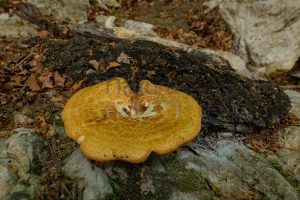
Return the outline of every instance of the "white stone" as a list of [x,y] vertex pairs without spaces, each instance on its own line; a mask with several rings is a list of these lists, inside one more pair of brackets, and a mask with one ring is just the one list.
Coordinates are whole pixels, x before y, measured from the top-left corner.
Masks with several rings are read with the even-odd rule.
[[122,6],[115,0],[101,0],[106,6],[110,7],[114,7],[117,8]]
[[199,166],[192,162],[188,161],[185,166],[185,169],[189,170],[193,170],[197,172],[200,172],[201,170],[201,168]]
[[14,130],[17,132],[13,135],[6,141],[7,147],[7,155],[12,158],[16,160],[22,169],[23,172],[28,172],[30,169],[30,162],[32,161],[33,157],[33,149],[31,144],[29,140],[32,133],[34,133],[34,129],[19,128]]
[[300,10],[300,1],[290,0],[268,0],[262,1],[258,0],[244,1],[229,0],[223,1],[217,0],[213,0],[206,3],[213,8],[214,6],[219,5],[220,12],[225,21],[227,22],[238,41],[238,50],[239,54],[247,63],[256,67],[262,72],[268,74],[278,71],[287,71],[291,69],[300,56],[300,20],[299,16]]
[[116,18],[115,16],[111,16],[99,15],[100,16],[96,16],[96,21],[98,24],[103,26],[107,28],[113,28],[115,26],[115,22]]
[[39,8],[43,14],[50,15],[50,14],[56,18],[57,18],[64,21],[69,21],[72,23],[82,23],[87,21],[87,17],[88,9],[90,5],[88,0],[76,0],[78,1],[70,0],[50,0],[52,1],[46,0],[28,0],[28,3],[32,3],[33,4]]
[[0,199],[4,199],[7,195],[14,185],[14,182],[7,167],[3,166],[0,165],[0,186],[1,190],[0,195]]
[[93,3],[99,7],[107,11],[110,11],[109,7],[110,8],[112,7],[117,8],[122,6],[115,0],[89,0]]
[[292,90],[285,90],[284,92],[288,95],[291,102],[292,108],[290,112],[294,114],[299,118],[300,118],[300,93]]
[[14,116],[14,122],[16,125],[19,124],[27,124],[33,122],[33,120],[29,117],[20,113],[15,113]]
[[141,22],[136,21],[132,20],[126,20],[120,25],[127,29],[142,33],[145,33],[151,35],[156,35],[156,34],[153,29],[154,29],[154,26],[152,24]]
[[173,193],[170,199],[171,200],[197,200],[200,198],[196,198],[193,194],[180,192],[177,191]]
[[0,14],[0,20],[6,21],[4,20],[9,20],[9,18],[10,18],[8,13],[4,13]]
[[16,15],[12,15],[11,17],[6,13],[2,13],[4,14],[0,14],[0,36],[13,36],[11,37],[29,36],[36,35],[37,26],[30,23],[24,20],[18,16]]
[[63,170],[66,176],[70,178],[84,178],[77,182],[80,189],[83,190],[82,198],[83,200],[98,199],[104,199],[106,195],[110,194],[113,192],[107,176],[103,169],[93,163],[83,155],[80,149],[76,149],[65,161],[65,164]]
[[233,69],[235,69],[238,74],[245,76],[252,79],[263,79],[263,77],[261,74],[254,72],[250,72],[247,67],[246,62],[239,56],[230,52],[224,51],[215,50],[209,49],[201,49],[201,51],[205,52],[211,55],[217,55],[227,60],[230,64]]

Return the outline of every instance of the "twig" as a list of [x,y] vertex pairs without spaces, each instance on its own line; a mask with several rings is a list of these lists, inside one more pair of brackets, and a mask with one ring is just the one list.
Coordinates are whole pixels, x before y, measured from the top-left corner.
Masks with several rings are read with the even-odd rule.
[[16,66],[18,67],[26,60],[34,54],[32,52],[29,54],[19,62]]
[[300,85],[284,85],[279,87],[282,89],[300,89]]

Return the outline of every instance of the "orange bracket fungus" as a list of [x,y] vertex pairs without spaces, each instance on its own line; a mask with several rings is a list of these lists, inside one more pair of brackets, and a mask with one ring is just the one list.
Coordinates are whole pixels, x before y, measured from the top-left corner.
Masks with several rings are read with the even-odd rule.
[[138,163],[146,160],[151,152],[155,152],[159,154],[165,154],[173,151],[192,140],[198,135],[201,128],[201,122],[202,112],[201,108],[196,101],[190,96],[184,93],[164,86],[154,85],[150,81],[144,80],[139,83],[140,88],[138,93],[134,93],[130,88],[125,79],[121,78],[115,78],[80,90],[69,99],[63,110],[62,116],[68,136],[79,143],[81,149],[86,156],[93,160],[102,162],[114,160],[124,160],[133,163]]

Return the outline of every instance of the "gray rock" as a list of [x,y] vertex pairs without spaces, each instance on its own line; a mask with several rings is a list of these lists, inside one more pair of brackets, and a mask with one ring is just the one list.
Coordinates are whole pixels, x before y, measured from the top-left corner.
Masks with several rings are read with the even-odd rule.
[[237,45],[239,54],[244,60],[260,69],[259,70],[268,74],[277,71],[277,70],[286,71],[290,70],[298,59],[300,55],[300,18],[298,17],[300,12],[300,1],[278,0],[268,0],[262,1],[258,0],[244,1],[228,0],[224,1],[220,0],[213,0],[207,3],[208,6],[214,7],[218,5],[222,16],[228,24],[238,40]]
[[186,149],[179,151],[178,154],[178,158],[182,160],[191,160],[195,158],[195,154],[192,152],[188,150],[184,150]]
[[66,177],[73,179],[80,179],[77,184],[74,188],[79,187],[79,191],[83,191],[82,196],[82,200],[93,200],[104,199],[107,195],[112,193],[112,188],[109,182],[108,178],[103,170],[96,164],[91,161],[85,157],[79,149],[76,149],[70,156],[66,158],[65,163],[63,170]]
[[1,190],[0,195],[0,199],[4,199],[8,194],[15,184],[16,182],[16,177],[12,171],[9,168],[5,163],[4,165],[2,158],[0,161],[0,186]]
[[89,0],[97,6],[103,9],[103,10],[110,11],[112,10],[108,9],[112,7],[117,8],[122,6],[115,0]]
[[31,170],[35,170],[41,167],[40,164],[45,163],[49,152],[48,147],[43,143],[43,139],[40,136],[36,135],[34,129],[19,128],[15,129],[16,133],[6,140],[7,149],[6,150],[8,157],[14,159],[22,170],[21,172],[27,173]]
[[226,157],[218,156],[214,151],[204,150],[201,154],[198,160],[196,160],[196,163],[202,163],[200,170],[210,185],[216,193],[222,194],[222,196],[229,198],[238,198],[242,199],[247,197],[248,195],[253,193],[249,187],[245,182],[241,180],[241,176],[243,176],[242,170],[233,163],[229,161]]
[[149,167],[154,171],[160,173],[166,173],[167,171],[161,162],[158,158],[159,157],[154,156],[156,157],[154,158],[150,161]]
[[29,117],[20,113],[15,113],[14,116],[14,122],[16,125],[25,124],[31,123],[33,120]]
[[200,172],[201,171],[200,167],[192,162],[188,161],[186,164],[185,169],[189,170],[193,170],[197,172]]
[[158,35],[154,32],[154,26],[152,24],[141,22],[136,21],[132,20],[124,20],[123,22],[122,20],[121,26],[127,29],[140,33],[143,33],[154,36]]
[[299,118],[300,118],[300,93],[295,91],[289,90],[285,90],[285,92],[289,97],[291,101],[292,108],[290,112],[294,114]]
[[262,155],[259,155],[242,144],[229,142],[230,141],[222,141],[216,150],[218,156],[225,158],[231,162],[237,167],[241,170],[239,178],[258,193],[263,194],[263,197],[270,199],[297,199],[298,195],[294,188],[290,184],[279,172],[270,165]]
[[198,198],[197,198],[192,194],[180,192],[174,192],[171,197],[170,200],[198,200]]
[[248,70],[246,62],[239,56],[230,52],[217,50],[207,49],[202,49],[200,50],[209,54],[216,55],[217,55],[225,59],[229,62],[233,69],[235,69],[237,72],[238,73],[249,78],[254,79],[265,79],[263,75],[258,72],[255,72],[251,71],[251,72]]
[[[157,36],[157,35],[154,31],[154,26],[151,24],[137,21],[133,20],[121,20],[120,26],[131,31],[145,35],[152,36]],[[96,21],[98,24],[107,28],[111,28],[115,27],[115,22],[117,18],[114,16],[110,16],[98,15],[100,16],[96,16]]]
[[115,22],[116,18],[115,16],[110,16],[98,15],[100,16],[96,16],[96,21],[98,24],[103,26],[107,28],[113,28],[115,26]]
[[88,9],[90,5],[88,0],[76,0],[78,1],[70,0],[50,0],[52,1],[44,0],[28,0],[28,2],[33,4],[39,8],[44,14],[50,15],[50,14],[54,16],[54,17],[64,21],[69,21],[69,22],[77,24],[78,23],[82,23],[87,21],[87,15]]
[[121,7],[120,3],[119,3],[115,0],[97,0],[103,2],[103,4],[104,4],[109,7],[113,7],[116,8]]
[[295,185],[300,185],[300,126],[293,126],[285,128],[278,133],[279,139],[278,137],[279,143],[283,146],[275,152],[269,154],[267,158],[269,162],[270,162],[279,170],[285,174],[285,177],[291,182],[297,184]]
[[5,143],[6,139],[2,138],[0,138],[0,158],[5,158],[6,156],[6,144]]
[[46,160],[49,154],[49,149],[45,145],[41,136],[36,135],[34,129],[19,128],[15,130],[15,134],[10,137],[5,141],[1,140],[0,143],[1,154],[0,159],[0,189],[1,187],[0,199],[35,199],[38,195],[41,189],[44,179],[40,176],[42,167],[46,164]]
[[10,16],[6,13],[2,13],[1,15],[0,13],[0,36],[9,36],[18,37],[22,36],[26,37],[27,36],[36,35],[37,26],[30,23],[15,15]]
[[14,186],[13,188],[7,196],[7,199],[12,200],[18,199],[19,200],[29,200],[35,198],[33,197],[37,197],[39,191],[38,190],[40,189],[40,185],[41,183],[37,181],[34,182],[36,183],[29,182],[29,185],[20,184],[20,183]]

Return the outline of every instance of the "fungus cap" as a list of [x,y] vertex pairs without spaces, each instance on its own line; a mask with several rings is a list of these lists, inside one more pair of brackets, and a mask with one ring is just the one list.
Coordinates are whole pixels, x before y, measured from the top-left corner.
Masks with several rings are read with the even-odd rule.
[[155,152],[159,154],[165,154],[173,151],[192,140],[199,134],[201,127],[202,110],[194,98],[184,93],[164,86],[154,85],[150,81],[144,80],[140,82],[140,91],[136,94],[131,90],[125,79],[121,78],[115,78],[80,90],[71,97],[65,106],[62,115],[67,135],[80,144],[80,147],[84,154],[91,159],[101,162],[115,160],[124,160],[133,163],[138,163],[146,160],[151,152]]

